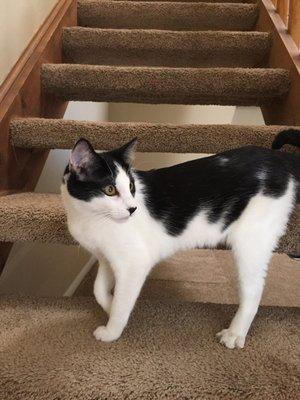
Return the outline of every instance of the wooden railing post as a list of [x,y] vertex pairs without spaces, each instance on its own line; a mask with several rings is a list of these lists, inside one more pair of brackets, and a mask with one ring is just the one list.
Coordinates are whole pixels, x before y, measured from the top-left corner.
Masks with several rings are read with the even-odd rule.
[[299,49],[300,47],[300,1],[298,0],[290,0],[289,21],[288,26],[289,32]]
[[282,20],[287,28],[288,25],[289,13],[289,6],[290,0],[277,0],[276,5],[277,12],[278,12],[282,19]]
[[[274,2],[270,0],[259,0],[258,4],[260,8],[259,13],[259,18],[256,27],[256,31],[271,32],[273,41],[267,65],[272,68],[282,68],[288,70],[290,74],[291,86],[288,96],[284,97],[281,101],[275,101],[262,107],[263,114],[266,124],[285,125],[300,125],[300,62],[299,51],[282,19],[279,15],[274,6]],[[298,7],[300,0],[295,0]]]

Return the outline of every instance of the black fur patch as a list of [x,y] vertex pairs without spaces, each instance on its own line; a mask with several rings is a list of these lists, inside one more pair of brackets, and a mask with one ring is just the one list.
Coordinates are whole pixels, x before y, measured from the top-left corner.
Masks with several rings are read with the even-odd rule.
[[290,129],[279,132],[278,134],[274,140],[272,144],[272,148],[274,149],[278,149],[282,148],[285,144],[288,144],[294,146],[300,147],[300,131],[296,129]]
[[138,171],[137,174],[144,185],[147,204],[152,217],[161,221],[165,226],[169,234],[178,235],[182,233],[191,219],[202,210],[206,210],[209,221],[215,223],[222,218],[224,230],[239,217],[252,197],[261,191],[266,195],[277,198],[285,193],[291,172],[285,154],[262,148],[250,146],[225,152],[214,156],[203,158],[166,168],[144,172]]

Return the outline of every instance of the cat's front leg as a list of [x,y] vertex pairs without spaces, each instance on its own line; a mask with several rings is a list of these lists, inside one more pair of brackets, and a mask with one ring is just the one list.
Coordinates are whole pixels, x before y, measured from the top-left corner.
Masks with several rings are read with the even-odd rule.
[[126,266],[124,265],[114,270],[116,283],[115,284],[114,295],[112,301],[109,320],[106,326],[100,326],[94,331],[94,335],[97,340],[108,342],[116,340],[120,337],[123,331],[126,326],[131,313],[137,299],[150,269],[146,265],[130,266]]
[[115,282],[112,269],[110,267],[108,261],[101,257],[99,259],[99,264],[97,276],[94,285],[94,294],[96,299],[98,303],[104,310],[108,315],[110,312],[113,297],[111,292],[114,286]]

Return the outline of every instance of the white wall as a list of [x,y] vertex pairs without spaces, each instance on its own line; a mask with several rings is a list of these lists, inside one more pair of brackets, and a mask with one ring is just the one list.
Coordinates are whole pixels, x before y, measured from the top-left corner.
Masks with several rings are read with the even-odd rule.
[[163,104],[159,105],[145,104],[121,103],[110,103],[109,106],[108,116],[109,120],[114,122],[121,121],[133,122],[144,121],[162,123],[172,123],[177,124],[188,123],[211,124],[230,124],[232,121],[236,107],[187,105],[175,105]]
[[0,0],[0,77],[0,84],[2,83],[23,52],[50,12],[58,0]]
[[258,107],[236,107],[231,123],[237,125],[263,125],[265,124],[263,116],[260,108]]
[[[228,124],[255,125],[264,124],[263,118],[260,108],[256,107],[209,106],[189,105],[153,105],[125,103],[110,103],[108,111],[109,120],[115,122],[120,122],[124,121],[131,122],[172,123],[177,124],[193,123],[198,124]],[[135,166],[139,169],[148,169],[157,167],[167,166],[193,159],[198,157],[198,154],[146,153],[137,153]]]

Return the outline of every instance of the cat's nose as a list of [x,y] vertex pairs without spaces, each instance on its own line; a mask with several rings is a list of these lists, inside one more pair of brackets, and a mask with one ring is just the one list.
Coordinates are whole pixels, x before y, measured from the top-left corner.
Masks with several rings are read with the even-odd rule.
[[128,210],[131,216],[133,213],[134,213],[137,208],[138,207],[132,207],[128,208]]

